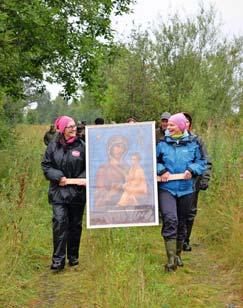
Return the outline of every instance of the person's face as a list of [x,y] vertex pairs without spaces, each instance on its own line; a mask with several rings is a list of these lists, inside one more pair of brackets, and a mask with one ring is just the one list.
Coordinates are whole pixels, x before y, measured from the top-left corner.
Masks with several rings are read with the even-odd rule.
[[182,132],[176,124],[170,121],[168,121],[168,124],[167,129],[168,129],[171,136],[181,134]]
[[123,154],[124,154],[125,150],[124,145],[122,144],[117,144],[113,146],[111,150],[111,156],[118,160],[121,159]]
[[127,123],[136,123],[136,120],[132,118],[130,119],[129,120]]
[[72,121],[71,122],[70,121],[64,131],[64,135],[65,139],[69,139],[70,137],[74,137],[76,136],[76,132],[77,128],[75,123],[76,122]]
[[162,119],[161,121],[161,125],[160,125],[162,130],[166,130],[168,125],[168,120],[166,119]]

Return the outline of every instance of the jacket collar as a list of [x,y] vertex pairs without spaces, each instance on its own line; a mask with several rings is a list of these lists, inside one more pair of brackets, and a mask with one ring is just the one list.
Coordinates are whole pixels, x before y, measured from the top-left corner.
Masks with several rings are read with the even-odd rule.
[[169,143],[184,144],[188,142],[191,142],[190,136],[188,132],[186,130],[184,133],[179,139],[175,139],[170,136],[168,130],[167,130],[165,134],[165,140],[168,144]]

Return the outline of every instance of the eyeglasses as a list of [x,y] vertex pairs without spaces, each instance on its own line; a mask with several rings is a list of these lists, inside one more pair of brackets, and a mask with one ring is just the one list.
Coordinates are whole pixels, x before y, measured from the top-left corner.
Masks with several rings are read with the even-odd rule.
[[77,127],[76,125],[71,125],[66,127],[68,129],[73,129]]

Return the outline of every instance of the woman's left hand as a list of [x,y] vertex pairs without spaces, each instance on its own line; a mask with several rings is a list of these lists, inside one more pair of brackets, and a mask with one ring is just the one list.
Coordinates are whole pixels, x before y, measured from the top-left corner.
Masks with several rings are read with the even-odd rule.
[[66,180],[68,179],[65,177],[61,177],[60,182],[59,180],[59,185],[62,186],[63,186],[67,185]]
[[192,177],[192,175],[190,171],[186,170],[184,173],[184,179],[187,180],[191,179]]

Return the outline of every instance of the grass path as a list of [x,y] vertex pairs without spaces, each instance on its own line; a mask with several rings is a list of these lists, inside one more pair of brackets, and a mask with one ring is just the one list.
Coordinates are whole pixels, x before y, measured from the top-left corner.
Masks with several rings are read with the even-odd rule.
[[86,231],[83,237],[81,250],[80,265],[74,268],[67,267],[63,272],[56,274],[51,273],[48,267],[33,284],[39,298],[28,303],[28,307],[153,307],[243,307],[243,298],[240,294],[240,287],[237,283],[235,272],[230,272],[221,264],[217,260],[217,254],[202,244],[193,246],[193,251],[183,255],[185,264],[183,268],[178,269],[176,273],[168,274],[164,273],[163,264],[165,260],[164,248],[159,236],[160,232],[159,226],[152,228],[138,228],[106,230]]

